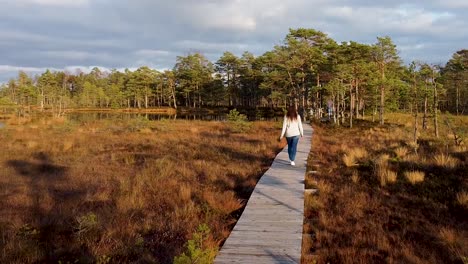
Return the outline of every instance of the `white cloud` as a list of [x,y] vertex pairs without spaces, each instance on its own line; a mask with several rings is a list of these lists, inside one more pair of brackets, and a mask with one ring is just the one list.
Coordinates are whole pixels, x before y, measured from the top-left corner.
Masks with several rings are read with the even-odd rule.
[[249,45],[241,43],[226,43],[206,42],[194,40],[183,40],[175,43],[175,47],[176,46],[183,50],[189,51],[200,52],[214,51],[219,53],[220,52],[229,51],[233,52],[234,51],[244,51],[248,49]]
[[84,60],[92,57],[93,55],[92,53],[83,51],[63,50],[65,51],[45,51],[40,53],[48,57],[59,58],[66,60],[73,60],[71,61],[78,60]]
[[420,44],[403,45],[399,45],[398,48],[400,51],[404,51],[419,50],[423,49],[426,46],[423,44],[418,43]]
[[136,55],[139,56],[157,57],[158,56],[166,56],[170,54],[170,52],[165,50],[157,50],[147,49],[143,49],[135,52]]
[[20,66],[4,65],[0,65],[0,73],[11,72],[16,72],[20,71],[29,72],[43,72],[48,69],[47,68],[41,67],[24,67]]
[[401,33],[429,34],[438,35],[445,32],[446,33],[453,29],[449,28],[455,15],[447,11],[438,12],[427,10],[421,7],[406,5],[395,7],[362,7],[340,6],[325,7],[324,14],[328,17],[338,20],[340,24],[346,23],[347,27],[353,30],[359,29],[364,30],[369,33],[373,33],[385,32],[388,34],[396,32]]

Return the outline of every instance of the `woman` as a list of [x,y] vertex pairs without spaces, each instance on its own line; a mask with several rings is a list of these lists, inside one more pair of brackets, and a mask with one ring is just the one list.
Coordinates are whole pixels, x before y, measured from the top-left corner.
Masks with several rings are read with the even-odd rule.
[[290,106],[285,116],[284,116],[282,132],[280,138],[280,140],[285,136],[287,140],[288,148],[288,153],[291,166],[295,166],[295,162],[294,162],[296,154],[298,141],[299,141],[299,136],[303,137],[303,129],[300,114],[299,116],[296,109],[294,106]]

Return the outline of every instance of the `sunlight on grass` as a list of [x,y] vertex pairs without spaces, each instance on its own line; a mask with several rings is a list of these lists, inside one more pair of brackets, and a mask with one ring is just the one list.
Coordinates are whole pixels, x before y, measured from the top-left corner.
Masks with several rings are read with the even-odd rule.
[[[230,227],[235,221],[233,212],[244,206],[260,175],[268,168],[280,147],[276,140],[278,131],[272,122],[254,122],[248,131],[232,133],[230,127],[223,122],[185,121],[114,120],[90,121],[79,124],[71,123],[63,119],[30,121],[17,119],[1,129],[0,136],[2,147],[0,154],[0,196],[4,197],[0,205],[0,247],[0,263],[43,263],[45,253],[54,259],[66,261],[71,256],[81,256],[81,248],[90,249],[87,253],[94,260],[104,259],[109,263],[169,263],[200,224],[209,223],[214,238],[209,247],[214,249],[229,233]],[[25,233],[30,237],[29,230],[37,230],[41,235],[33,239],[16,236],[21,226],[27,226]]]
[[442,244],[444,244],[451,252],[454,255],[461,258],[465,257],[468,252],[467,246],[461,238],[460,238],[458,233],[453,229],[448,227],[444,227],[439,230],[439,238]]
[[463,191],[459,193],[458,193],[456,197],[457,199],[458,204],[459,204],[464,207],[467,208],[468,208],[468,192]]
[[354,183],[358,183],[359,179],[359,174],[357,170],[354,170],[352,174],[351,178],[353,182]]
[[[316,125],[312,148],[314,164],[320,164],[320,173],[306,176],[317,180],[319,193],[315,198],[323,206],[316,210],[306,209],[315,205],[305,205],[306,222],[310,224],[306,232],[313,240],[307,242],[308,248],[303,259],[315,261],[319,263],[388,263],[464,263],[468,254],[468,241],[465,230],[464,211],[467,207],[466,182],[465,178],[467,161],[464,148],[458,148],[454,140],[446,138],[447,128],[441,125],[439,139],[434,136],[433,125],[426,130],[421,128],[422,121],[418,120],[418,143],[414,143],[413,118],[407,114],[389,114],[387,124],[377,126],[377,122],[357,121],[353,128],[343,128],[327,125]],[[364,148],[368,153],[367,158],[359,159],[350,153],[357,148]],[[457,117],[456,128],[467,127],[466,117]],[[436,153],[447,153],[437,165],[435,159]],[[320,185],[326,186],[326,195],[322,191]]]
[[385,167],[379,167],[377,170],[377,174],[380,184],[381,187],[385,186],[389,183],[393,183],[396,181],[397,177],[397,173]]
[[345,165],[345,166],[350,167],[357,165],[356,161],[354,156],[348,154],[344,154],[342,159]]
[[404,174],[405,178],[412,184],[415,184],[424,181],[425,175],[425,173],[421,171],[408,171],[404,172]]
[[404,158],[408,153],[408,149],[405,147],[399,147],[394,150],[394,151],[397,157],[400,158]]
[[451,169],[456,167],[457,165],[457,160],[449,155],[447,154],[439,154],[434,156],[434,161],[435,165]]
[[347,148],[343,148],[341,149],[346,149],[345,153],[342,158],[345,165],[345,166],[350,167],[358,165],[357,161],[360,159],[366,158],[368,155],[368,151],[363,148],[353,148],[351,149]]

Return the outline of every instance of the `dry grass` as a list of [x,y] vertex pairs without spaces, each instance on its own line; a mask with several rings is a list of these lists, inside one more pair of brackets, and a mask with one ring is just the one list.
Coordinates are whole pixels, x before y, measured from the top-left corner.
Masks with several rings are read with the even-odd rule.
[[354,156],[348,154],[344,154],[342,159],[345,165],[345,166],[350,167],[357,165],[356,160]]
[[358,183],[359,179],[359,174],[357,170],[354,170],[352,174],[351,178],[354,183]]
[[376,168],[375,169],[375,173],[379,181],[380,185],[380,186],[384,186],[388,183],[392,183],[396,181],[397,176],[396,172],[392,171],[389,167],[388,160],[389,162],[390,156],[387,154],[382,154],[376,158],[375,163]]
[[363,159],[367,157],[368,155],[367,151],[363,148],[354,148],[350,149],[346,147],[342,146],[342,148],[346,153],[344,154],[342,159],[345,165],[345,166],[350,167],[358,165],[357,161]]
[[457,160],[449,155],[445,154],[437,154],[439,155],[435,155],[433,159],[434,159],[434,163],[435,165],[447,168],[455,168],[457,165]]
[[439,230],[439,238],[442,244],[449,249],[452,254],[453,259],[454,258],[458,257],[466,261],[466,259],[468,251],[468,246],[466,243],[466,239],[463,239],[458,233],[457,235],[457,231],[452,228],[448,227],[444,227]]
[[388,184],[388,183],[392,183],[396,182],[397,177],[397,173],[385,167],[381,167],[377,169],[377,176],[380,183],[380,186],[384,186]]
[[[318,192],[313,201],[306,202],[306,240],[303,259],[314,263],[463,263],[468,255],[468,210],[466,206],[468,182],[466,178],[468,163],[466,152],[453,146],[453,142],[445,139],[447,132],[441,125],[441,139],[432,138],[433,131],[421,131],[418,142],[412,146],[412,128],[408,121],[411,117],[407,115],[398,115],[401,125],[391,123],[397,120],[390,115],[386,126],[376,127],[370,123],[357,120],[353,129],[316,125],[309,164],[319,164],[318,173],[309,176],[317,182]],[[352,149],[363,148],[368,154],[366,158],[359,161],[353,156],[348,165],[358,164],[350,167],[344,165],[343,154],[349,155]],[[434,153],[447,153],[456,161],[457,166],[435,165]],[[465,118],[457,127],[468,127],[468,119]]]
[[407,171],[403,173],[405,177],[411,184],[417,184],[415,183],[423,182],[425,177],[425,173],[421,171]]
[[107,263],[171,263],[174,256],[180,254],[184,245],[199,224],[206,223],[212,231],[211,238],[206,243],[216,246],[225,239],[238,214],[237,210],[242,207],[261,174],[265,171],[280,148],[276,140],[279,128],[270,122],[255,122],[250,131],[234,134],[226,123],[218,122],[188,121],[107,120],[76,123],[63,120],[12,120],[10,124],[0,130],[0,141],[2,145],[0,156],[0,263],[75,263],[95,263],[109,259]]
[[468,192],[463,191],[459,193],[456,196],[456,197],[458,204],[466,208],[468,208]]
[[399,147],[397,148],[396,148],[394,152],[395,152],[396,156],[399,158],[404,158],[408,153],[409,152],[407,148],[405,147]]

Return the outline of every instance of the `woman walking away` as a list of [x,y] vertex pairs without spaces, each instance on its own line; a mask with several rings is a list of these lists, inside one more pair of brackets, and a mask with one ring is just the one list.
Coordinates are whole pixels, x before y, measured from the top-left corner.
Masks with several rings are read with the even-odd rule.
[[285,136],[287,140],[288,148],[288,153],[291,165],[295,167],[295,162],[294,162],[297,150],[297,145],[299,140],[299,136],[303,137],[303,129],[300,114],[299,116],[296,109],[293,105],[288,108],[287,114],[284,117],[282,130],[280,140]]

